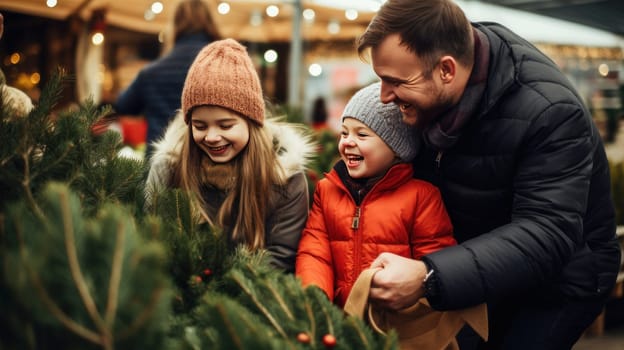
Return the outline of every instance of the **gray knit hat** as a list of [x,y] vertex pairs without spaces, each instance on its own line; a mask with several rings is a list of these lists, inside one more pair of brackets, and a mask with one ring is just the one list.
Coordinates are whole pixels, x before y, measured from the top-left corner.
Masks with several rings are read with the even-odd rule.
[[385,104],[381,102],[380,97],[381,84],[377,82],[359,90],[349,101],[346,106],[342,115],[341,120],[347,117],[351,117],[362,122],[378,135],[403,161],[410,162],[416,155],[420,146],[419,135],[414,128],[402,122],[402,115],[397,105],[393,103]]

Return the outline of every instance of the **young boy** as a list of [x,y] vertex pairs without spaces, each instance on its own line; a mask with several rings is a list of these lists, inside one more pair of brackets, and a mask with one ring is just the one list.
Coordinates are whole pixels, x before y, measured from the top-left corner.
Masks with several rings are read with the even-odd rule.
[[396,104],[384,104],[379,100],[380,84],[375,83],[358,91],[347,104],[342,116],[342,128],[339,146],[341,158],[330,172],[316,186],[313,205],[300,242],[296,263],[296,273],[305,285],[318,285],[336,305],[343,307],[355,280],[362,271],[370,266],[374,259],[382,252],[389,252],[406,257],[418,259],[423,255],[456,243],[452,235],[452,226],[438,189],[429,183],[412,178],[412,167],[410,163],[417,153],[419,139],[415,131],[401,121],[402,116]]

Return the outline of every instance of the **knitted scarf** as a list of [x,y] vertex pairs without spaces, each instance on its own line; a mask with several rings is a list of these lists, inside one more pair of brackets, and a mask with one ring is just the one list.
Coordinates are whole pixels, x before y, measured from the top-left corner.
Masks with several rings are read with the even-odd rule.
[[449,110],[440,116],[436,122],[423,131],[423,136],[425,141],[430,148],[440,151],[450,148],[455,144],[461,135],[463,128],[467,123],[475,110],[485,90],[488,72],[489,60],[489,42],[485,34],[473,27],[475,54],[474,66],[468,82],[463,94],[459,102]]
[[203,185],[209,185],[217,189],[228,192],[232,189],[235,183],[236,176],[233,163],[232,162],[217,164],[210,162],[206,156],[202,161],[202,173],[201,180]]

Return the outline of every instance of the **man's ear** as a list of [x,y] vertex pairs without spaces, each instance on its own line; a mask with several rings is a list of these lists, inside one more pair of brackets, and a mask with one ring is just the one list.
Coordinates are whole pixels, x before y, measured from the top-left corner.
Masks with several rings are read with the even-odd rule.
[[444,83],[448,83],[452,81],[455,77],[457,72],[457,61],[451,56],[447,55],[440,58],[439,69],[440,78]]

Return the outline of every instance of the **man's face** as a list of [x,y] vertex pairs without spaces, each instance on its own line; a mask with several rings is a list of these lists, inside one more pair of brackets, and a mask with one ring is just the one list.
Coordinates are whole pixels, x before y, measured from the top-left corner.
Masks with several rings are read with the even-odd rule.
[[[416,54],[409,51],[406,46],[400,45],[400,39],[399,34],[393,34],[388,36],[376,47],[372,49],[372,65],[375,72],[381,79],[381,102],[386,103],[395,103],[400,107],[404,122],[422,129],[428,126],[443,112],[452,107],[452,97],[441,80],[439,74],[438,64],[434,67],[425,67]],[[428,71],[433,71],[429,76],[424,74]]]

